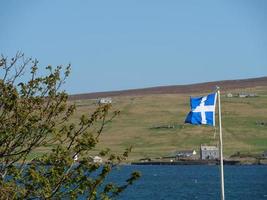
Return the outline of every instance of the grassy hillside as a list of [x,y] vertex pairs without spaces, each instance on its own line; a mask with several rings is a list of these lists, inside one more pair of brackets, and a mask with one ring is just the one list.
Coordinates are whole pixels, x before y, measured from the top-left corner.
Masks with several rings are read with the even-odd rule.
[[[218,132],[213,127],[201,126],[184,125],[184,120],[189,110],[189,96],[195,96],[207,94],[207,93],[198,94],[194,93],[190,94],[161,94],[137,96],[125,96],[113,97],[113,109],[122,111],[120,115],[104,130],[100,143],[101,147],[109,147],[115,152],[121,152],[127,147],[133,145],[133,151],[130,159],[134,160],[145,157],[156,157],[170,155],[179,150],[199,149],[200,144],[217,144],[218,140]],[[224,150],[226,157],[238,151],[245,153],[260,153],[264,150],[267,150],[267,126],[261,126],[256,124],[257,120],[267,122],[267,86],[259,87],[227,91],[222,91],[222,118],[223,128]],[[95,100],[76,100],[79,115],[94,109],[95,105]],[[230,92],[234,93],[243,92],[257,93],[260,97],[250,98],[225,98],[225,92]],[[160,125],[175,125],[174,129],[155,129],[151,128]],[[77,121],[78,114],[73,120]]]

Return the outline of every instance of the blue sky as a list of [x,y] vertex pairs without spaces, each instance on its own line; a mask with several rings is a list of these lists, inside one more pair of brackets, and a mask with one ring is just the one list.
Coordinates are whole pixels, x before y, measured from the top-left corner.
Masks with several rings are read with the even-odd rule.
[[1,4],[0,21],[0,53],[10,57],[18,51],[22,51],[28,56],[36,58],[40,61],[41,66],[67,64],[72,63],[72,73],[65,87],[69,93],[79,93],[128,89],[165,85],[175,85],[219,80],[266,76],[267,72],[267,1],[263,0],[201,0],[188,0],[184,1],[172,0],[165,1],[153,0],[107,0],[103,1],[75,0],[30,0],[20,1],[10,0],[6,1],[0,0]]

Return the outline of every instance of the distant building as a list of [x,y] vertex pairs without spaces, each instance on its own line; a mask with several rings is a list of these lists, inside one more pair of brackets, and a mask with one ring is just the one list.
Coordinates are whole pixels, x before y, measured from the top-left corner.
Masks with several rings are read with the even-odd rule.
[[264,151],[262,155],[263,158],[267,158],[267,151]]
[[239,92],[238,97],[243,98],[247,98],[248,96],[249,95],[244,93],[240,93]]
[[97,99],[97,103],[100,104],[111,104],[112,102],[112,98],[99,98],[101,99]]
[[219,150],[217,146],[213,146],[201,145],[200,150],[200,156],[201,160],[212,160],[219,159]]
[[95,157],[90,156],[91,161],[95,163],[102,163],[103,162],[102,158],[98,156],[93,156]]
[[231,93],[227,93],[226,97],[228,98],[232,98],[233,96],[233,94]]
[[254,93],[250,93],[248,94],[249,96],[247,97],[257,97],[258,95]]
[[77,153],[74,157],[74,161],[77,162],[78,161],[78,157]]
[[194,150],[188,150],[190,151],[187,150],[185,151],[180,151],[176,153],[176,157],[177,159],[182,158],[191,158],[193,157],[198,153]]
[[243,98],[253,97],[257,97],[257,94],[253,93],[240,93],[239,92],[238,97]]

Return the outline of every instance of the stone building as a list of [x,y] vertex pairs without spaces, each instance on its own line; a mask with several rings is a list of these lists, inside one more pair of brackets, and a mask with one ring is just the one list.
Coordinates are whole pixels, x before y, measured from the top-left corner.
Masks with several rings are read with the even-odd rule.
[[217,146],[213,146],[201,145],[200,150],[200,159],[203,160],[212,160],[219,159],[219,148]]

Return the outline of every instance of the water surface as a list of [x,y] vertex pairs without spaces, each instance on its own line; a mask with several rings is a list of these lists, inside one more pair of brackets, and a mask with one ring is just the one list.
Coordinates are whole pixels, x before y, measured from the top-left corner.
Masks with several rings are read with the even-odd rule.
[[[109,181],[115,181],[120,182],[126,179],[128,174],[133,170],[137,170],[142,173],[142,177],[134,185],[129,187],[118,199],[123,200],[144,200],[148,199],[159,200],[173,200],[182,199],[187,200],[201,199],[205,200],[210,199],[220,199],[220,178],[219,176],[220,172],[218,166],[190,166],[121,166],[118,170],[113,172],[109,177]],[[267,166],[225,166],[225,196],[226,200],[256,200],[267,199]]]

